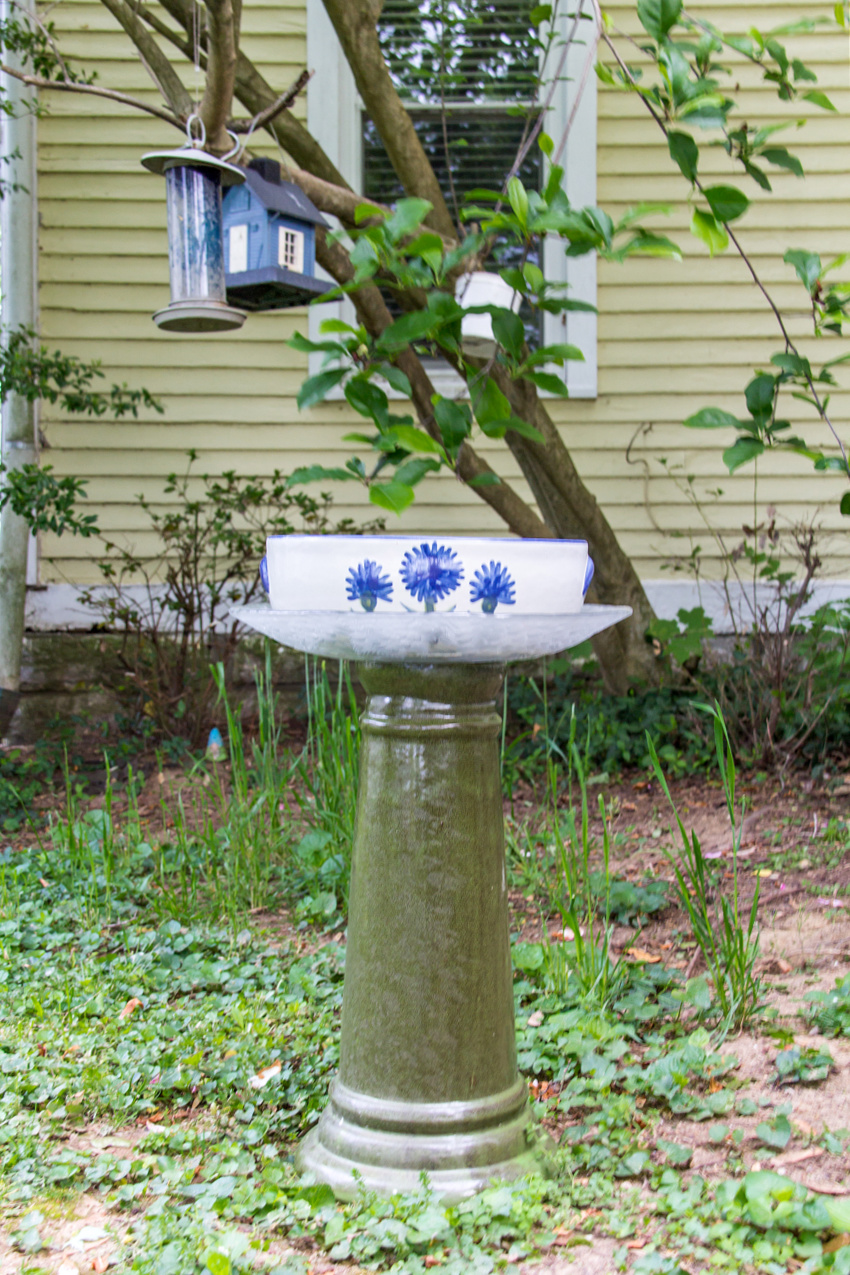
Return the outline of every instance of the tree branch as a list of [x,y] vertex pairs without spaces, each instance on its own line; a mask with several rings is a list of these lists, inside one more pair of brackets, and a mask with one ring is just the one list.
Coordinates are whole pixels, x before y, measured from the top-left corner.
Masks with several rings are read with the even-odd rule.
[[244,133],[249,134],[268,125],[283,111],[289,109],[307,85],[313,73],[305,69],[289,89],[279,96],[277,100],[256,114],[249,120],[231,121],[228,126],[230,131],[239,134]]
[[434,206],[425,221],[427,225],[449,238],[456,238],[456,231],[437,179],[416,132],[411,118],[392,83],[380,46],[371,4],[366,0],[356,3],[351,0],[324,0],[325,8],[332,22],[354,76],[359,93],[380,135],[392,165],[408,195],[427,199]]
[[124,0],[102,0],[104,5],[121,25],[135,46],[143,64],[175,115],[185,120],[192,111],[192,99],[170,61],[140,19]]
[[[133,11],[155,31],[166,39],[175,47],[190,61],[194,60],[195,52],[188,36],[185,38],[162,22],[160,18],[137,0],[129,0]],[[200,49],[200,66],[205,69],[206,65],[206,54]]]
[[224,153],[232,148],[227,132],[227,122],[231,114],[237,62],[237,42],[233,0],[206,0],[208,42],[206,78],[204,92],[200,107],[200,115],[206,130],[207,148],[213,152]]
[[93,85],[70,81],[53,81],[21,72],[1,62],[0,71],[31,87],[41,90],[52,90],[85,94],[100,97],[123,104],[161,119],[178,128],[183,129],[185,120],[166,110],[119,92]]

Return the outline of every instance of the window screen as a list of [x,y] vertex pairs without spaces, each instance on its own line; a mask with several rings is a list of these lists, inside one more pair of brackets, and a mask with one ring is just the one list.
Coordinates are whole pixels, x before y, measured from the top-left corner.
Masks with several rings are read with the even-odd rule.
[[[408,106],[416,131],[432,164],[449,209],[456,218],[466,195],[477,188],[500,189],[533,120],[540,47],[531,19],[531,0],[385,0],[378,27],[380,41],[394,84]],[[374,124],[364,112],[362,127],[364,196],[383,203],[393,203],[404,195]],[[527,188],[540,188],[542,169],[539,147],[533,145],[518,174]],[[495,252],[490,268],[514,264],[519,258],[518,250],[502,249]],[[539,323],[530,313],[522,312],[531,344],[540,343]],[[529,259],[538,261],[539,253],[531,253]]]

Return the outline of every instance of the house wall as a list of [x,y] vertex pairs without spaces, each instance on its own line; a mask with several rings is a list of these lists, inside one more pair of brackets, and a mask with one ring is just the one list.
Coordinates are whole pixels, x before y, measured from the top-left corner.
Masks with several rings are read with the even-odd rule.
[[[282,344],[296,330],[306,331],[306,310],[250,316],[241,332],[210,337],[180,337],[159,332],[149,316],[168,300],[164,183],[138,166],[143,151],[180,142],[168,125],[97,99],[55,93],[39,126],[39,215],[41,331],[46,342],[83,358],[100,358],[109,379],[145,386],[164,400],[165,416],[119,422],[75,421],[46,406],[40,420],[49,462],[57,473],[83,476],[105,533],[152,551],[155,545],[135,495],[157,499],[166,475],[185,466],[188,448],[198,451],[197,472],[265,473],[316,461],[338,465],[351,451],[340,439],[355,419],[343,403],[329,403],[300,415],[294,402],[307,360]],[[719,459],[726,435],[684,431],[681,420],[708,402],[740,412],[745,381],[781,347],[774,320],[740,260],[731,252],[713,261],[688,232],[687,191],[656,128],[633,98],[601,88],[598,111],[598,202],[615,215],[639,200],[675,202],[674,216],[652,220],[684,248],[684,262],[635,261],[623,266],[599,265],[599,390],[598,399],[551,406],[579,467],[646,580],[679,580],[663,568],[669,557],[701,544],[710,574],[718,570],[716,546],[704,525],[704,516],[734,544],[741,527],[773,504],[784,521],[818,518],[829,576],[850,578],[850,552],[836,507],[840,482],[813,474],[805,461],[782,456],[759,465],[756,511],[752,466],[730,478]],[[781,257],[788,246],[818,249],[825,257],[847,250],[850,183],[846,122],[850,105],[846,37],[825,26],[815,34],[788,38],[839,108],[837,115],[781,104],[769,90],[753,86],[739,95],[746,119],[769,123],[811,116],[805,127],[780,137],[799,153],[808,174],[805,183],[776,169],[773,197],[746,186],[754,202],[739,231],[779,305],[789,307],[794,336],[807,333],[804,292]],[[104,7],[90,0],[64,0],[50,11],[64,50],[78,57],[103,85],[157,101],[140,59]],[[290,84],[305,64],[305,0],[245,1],[242,43],[274,87]],[[503,527],[482,502],[448,476],[425,482],[414,506],[391,528],[406,531],[500,532]],[[99,579],[91,541],[45,537],[41,547],[40,582],[87,583]],[[697,11],[731,32],[799,19],[800,5],[704,0]],[[338,488],[339,515],[370,518],[374,512],[352,484]],[[526,491],[508,451],[484,440],[481,449],[504,477]],[[702,175],[739,179],[719,147],[702,160]],[[609,8],[616,27],[636,31],[633,6],[618,3]],[[846,437],[850,398],[844,390],[833,395],[832,411]],[[799,428],[815,443],[827,439],[801,414]],[[830,17],[831,4],[803,4],[806,15]],[[694,475],[700,508],[687,496],[685,476]]]

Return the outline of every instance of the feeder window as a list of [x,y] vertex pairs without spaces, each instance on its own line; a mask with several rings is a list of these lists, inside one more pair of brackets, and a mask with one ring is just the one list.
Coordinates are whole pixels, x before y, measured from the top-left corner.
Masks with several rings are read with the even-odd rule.
[[304,234],[285,226],[280,226],[279,230],[278,251],[278,264],[283,268],[298,273],[303,273],[304,253]]
[[231,226],[228,235],[228,272],[232,273],[245,272],[248,268],[248,225],[244,223]]

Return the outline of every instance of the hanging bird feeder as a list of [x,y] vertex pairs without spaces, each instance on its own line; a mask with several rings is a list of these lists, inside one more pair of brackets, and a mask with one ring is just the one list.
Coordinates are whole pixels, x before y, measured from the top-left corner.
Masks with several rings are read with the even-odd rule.
[[223,198],[223,226],[225,246],[227,301],[250,311],[265,311],[289,308],[305,304],[336,286],[315,276],[315,235],[317,226],[329,225],[299,186],[282,180],[279,162],[269,158],[255,158],[245,171],[245,186],[228,189]]
[[[141,162],[145,168],[166,178],[171,303],[153,315],[154,320],[163,330],[188,333],[206,333],[240,328],[246,315],[227,303],[222,228],[222,190],[245,182],[244,170],[222,159],[215,158],[204,150],[205,130],[199,117],[193,114],[187,122],[187,143],[179,149],[153,152],[144,155]],[[200,126],[200,138],[194,137],[192,129],[194,122]]]

